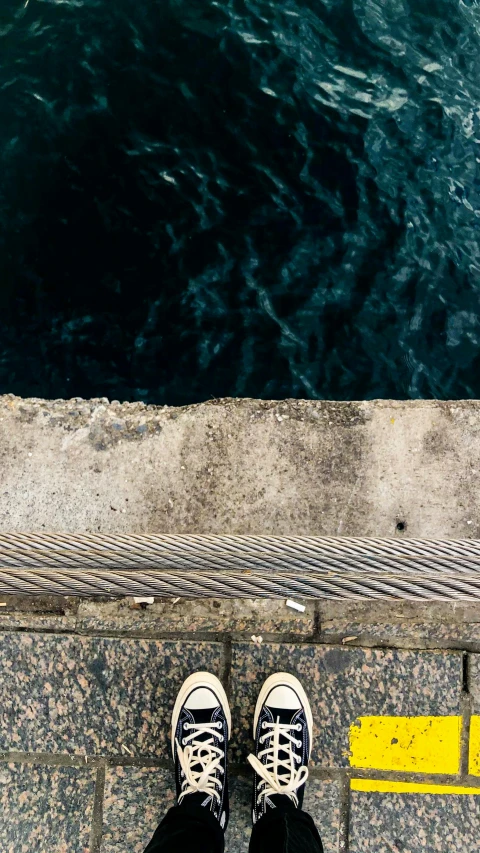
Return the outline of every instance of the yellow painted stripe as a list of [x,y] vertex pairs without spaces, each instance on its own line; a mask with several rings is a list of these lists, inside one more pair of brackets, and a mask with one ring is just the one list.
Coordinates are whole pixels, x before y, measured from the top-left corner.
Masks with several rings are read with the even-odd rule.
[[480,795],[480,788],[468,787],[461,787],[446,785],[400,782],[389,780],[351,779],[351,790],[356,791],[391,793],[408,793],[458,795]]
[[417,717],[362,716],[350,728],[349,736],[350,750],[350,763],[352,767],[390,771],[436,773],[453,775],[459,772],[460,764],[462,718],[458,716],[436,717],[421,716]]
[[469,754],[469,774],[476,776],[480,776],[480,716],[473,715],[471,718],[470,727]]

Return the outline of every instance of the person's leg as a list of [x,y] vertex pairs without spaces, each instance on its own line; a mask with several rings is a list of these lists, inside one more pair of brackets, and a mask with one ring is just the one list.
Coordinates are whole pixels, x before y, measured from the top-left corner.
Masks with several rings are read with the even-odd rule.
[[309,814],[297,808],[292,804],[286,804],[265,815],[253,826],[249,849],[249,853],[323,853],[323,848],[320,836],[313,820]]
[[224,853],[224,832],[228,822],[229,810],[227,776],[227,750],[231,727],[231,717],[226,695],[219,680],[209,673],[200,672],[192,675],[184,683],[178,694],[172,717],[172,749],[175,765],[177,804],[168,811],[144,853]]
[[224,847],[224,834],[216,818],[212,816],[201,806],[189,808],[180,805],[169,810],[160,824],[144,853],[223,853]]
[[253,827],[249,853],[323,853],[322,842],[312,818],[302,809],[312,741],[313,721],[309,701],[298,679],[286,673],[277,673],[266,680],[262,688],[256,705],[253,730],[255,745],[255,755],[250,755],[248,759],[254,770],[253,815]]

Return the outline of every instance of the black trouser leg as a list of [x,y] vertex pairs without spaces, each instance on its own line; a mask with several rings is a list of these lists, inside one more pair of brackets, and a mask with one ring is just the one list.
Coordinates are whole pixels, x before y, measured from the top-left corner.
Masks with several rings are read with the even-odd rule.
[[253,829],[248,853],[323,853],[323,846],[317,829],[311,816],[289,804],[270,810],[256,823]]
[[224,853],[224,834],[217,819],[205,808],[201,806],[182,805],[173,807],[169,810],[160,824],[144,853]]

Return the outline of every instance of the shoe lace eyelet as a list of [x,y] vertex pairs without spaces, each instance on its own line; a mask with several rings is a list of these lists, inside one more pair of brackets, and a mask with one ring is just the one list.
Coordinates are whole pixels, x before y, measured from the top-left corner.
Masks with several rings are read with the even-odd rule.
[[302,745],[302,741],[300,740],[296,740],[296,742],[295,742],[297,747],[300,748]]
[[299,723],[298,722],[295,726],[296,731],[301,731],[302,729],[302,725]]
[[266,721],[262,722],[262,727],[261,725],[262,730],[265,730],[267,725]]
[[221,723],[220,721],[216,723],[216,726],[218,730],[221,730],[223,726],[222,721]]
[[182,744],[183,746],[186,745],[186,738],[182,738]]
[[184,726],[184,730],[186,730],[186,731],[190,729],[190,725],[189,723],[185,723]]
[[224,742],[224,738],[223,735],[219,735],[221,736],[218,736],[218,740],[221,744],[222,743]]

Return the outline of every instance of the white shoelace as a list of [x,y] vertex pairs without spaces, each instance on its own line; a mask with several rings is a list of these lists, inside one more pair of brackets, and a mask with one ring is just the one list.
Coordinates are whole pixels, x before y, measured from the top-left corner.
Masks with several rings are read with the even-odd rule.
[[[308,770],[307,766],[296,767],[298,760],[292,746],[301,746],[301,742],[295,738],[294,731],[298,731],[302,728],[300,724],[280,724],[278,717],[276,723],[263,722],[262,726],[267,732],[259,738],[259,743],[269,742],[265,749],[259,751],[258,756],[248,755],[248,761],[261,779],[257,804],[264,798],[274,794],[286,795],[298,806],[297,789],[305,783],[308,777]],[[287,758],[279,759],[280,752],[286,753]],[[265,756],[265,764],[260,760]],[[282,735],[282,743],[279,742]],[[280,774],[280,769],[284,771]]]
[[[223,769],[219,766],[225,752],[215,745],[215,737],[223,743],[223,736],[217,736],[218,729],[222,728],[222,722],[215,723],[209,722],[207,723],[188,723],[184,725],[184,730],[192,730],[191,734],[182,739],[183,750],[177,738],[176,743],[179,761],[185,778],[182,784],[182,790],[179,799],[179,805],[187,794],[201,792],[213,797],[220,803],[220,795],[216,788],[222,786],[222,781],[215,776],[218,768],[223,776]],[[203,740],[198,740],[199,734],[211,736]],[[202,769],[192,769],[198,766]]]

